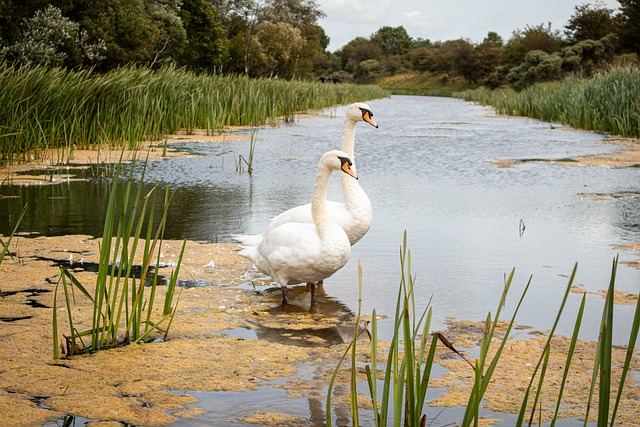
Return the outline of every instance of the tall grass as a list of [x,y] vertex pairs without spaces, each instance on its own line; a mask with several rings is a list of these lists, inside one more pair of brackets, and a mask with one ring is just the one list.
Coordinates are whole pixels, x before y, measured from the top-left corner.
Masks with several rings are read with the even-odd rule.
[[491,91],[487,89],[478,89],[461,92],[456,95],[470,101],[493,106],[502,114],[526,116],[548,121],[557,121],[582,129],[608,133],[626,137],[640,137],[640,68],[628,66],[618,66],[589,78],[571,76],[560,82],[542,83],[534,85],[520,92],[509,89],[502,89]]
[[[376,310],[372,312],[370,362],[365,366],[366,380],[373,409],[375,426],[426,426],[425,403],[432,367],[435,362],[436,347],[441,344],[463,357],[441,333],[433,333],[428,339],[431,316],[430,302],[418,318],[415,307],[414,280],[411,276],[411,255],[407,250],[406,231],[400,255],[402,273],[395,314],[393,334],[386,359],[382,361],[378,351]],[[618,262],[616,257],[613,262],[611,275],[600,326],[600,333],[594,358],[594,364],[588,405],[584,417],[584,426],[588,424],[592,401],[597,408],[597,425],[602,427],[614,425],[626,378],[629,373],[632,359],[640,327],[640,298],[637,304],[615,400],[611,394],[612,342],[615,280]],[[463,427],[476,426],[480,423],[480,410],[485,392],[492,383],[503,350],[506,346],[518,312],[523,303],[531,282],[530,278],[523,291],[512,316],[501,338],[496,338],[495,333],[514,275],[514,269],[505,279],[505,286],[494,316],[489,312],[485,321],[478,357],[472,362],[466,359],[474,371],[473,382],[463,417],[456,425]],[[545,379],[551,350],[551,341],[564,310],[577,270],[576,264],[569,280],[554,323],[524,393],[515,426],[532,425]],[[326,407],[326,425],[332,426],[331,397],[337,372],[347,356],[351,354],[351,403],[352,423],[354,427],[359,425],[356,370],[357,348],[357,332],[335,370],[329,384]],[[551,427],[557,423],[565,386],[570,380],[569,373],[584,313],[586,297],[583,295],[577,314],[566,358],[554,413],[551,420]],[[378,377],[382,378],[382,390],[378,390]],[[594,398],[596,386],[598,386],[598,397]],[[489,351],[492,346],[498,346],[493,352]],[[359,308],[356,322],[360,320]],[[360,290],[362,284],[360,271]]]
[[[186,242],[182,246],[175,270],[171,273],[159,319],[155,319],[154,305],[159,277],[160,252],[170,199],[168,187],[163,196],[157,185],[148,194],[143,194],[144,171],[137,189],[133,189],[133,167],[126,181],[121,183],[122,165],[116,170],[110,194],[99,257],[99,264],[95,290],[92,296],[67,268],[62,265],[60,279],[55,289],[53,313],[53,354],[55,359],[60,358],[57,305],[57,292],[62,288],[68,319],[69,334],[65,336],[64,353],[68,356],[144,341],[154,332],[164,333],[165,339],[175,312],[174,293]],[[73,307],[75,300],[74,290],[80,291],[93,305],[92,328],[81,332],[74,326]],[[156,197],[164,197],[164,209],[158,225],[154,230]],[[139,275],[137,281],[133,271],[139,251],[137,247],[142,246]],[[155,265],[153,278],[147,291],[147,272]]]
[[170,66],[156,71],[131,66],[117,69],[105,74],[95,74],[88,70],[79,71],[33,67],[14,68],[4,63],[0,65],[0,158],[12,160],[33,155],[46,148],[65,147],[89,148],[97,144],[137,148],[141,141],[160,139],[163,135],[185,129],[188,133],[199,127],[213,133],[232,125],[258,126],[278,119],[293,120],[293,113],[361,100],[385,97],[389,93],[376,86],[361,86],[349,84],[324,84],[317,82],[287,81],[272,79],[250,79],[240,76],[199,75]]

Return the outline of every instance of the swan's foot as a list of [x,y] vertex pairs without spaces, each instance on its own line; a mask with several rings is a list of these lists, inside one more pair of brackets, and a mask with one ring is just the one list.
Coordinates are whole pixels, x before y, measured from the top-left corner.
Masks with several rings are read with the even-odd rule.
[[286,306],[288,302],[287,299],[287,287],[285,286],[281,286],[282,294],[282,306]]

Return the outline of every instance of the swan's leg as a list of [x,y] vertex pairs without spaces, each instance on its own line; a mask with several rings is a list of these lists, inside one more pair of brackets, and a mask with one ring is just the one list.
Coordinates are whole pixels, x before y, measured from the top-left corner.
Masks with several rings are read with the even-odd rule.
[[311,300],[310,304],[312,307],[316,305],[316,298],[317,284],[315,283],[311,283]]
[[[313,289],[313,286],[316,286],[316,283],[312,282],[306,282],[307,288],[309,288]],[[317,282],[317,286],[323,286],[323,281],[321,280]]]
[[282,306],[287,305],[288,301],[287,300],[287,286],[281,286],[282,294]]

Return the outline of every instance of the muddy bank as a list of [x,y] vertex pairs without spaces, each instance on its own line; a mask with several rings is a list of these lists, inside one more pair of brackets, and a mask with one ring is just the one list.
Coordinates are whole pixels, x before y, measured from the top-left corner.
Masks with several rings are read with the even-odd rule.
[[[169,135],[163,140],[159,141],[141,143],[139,149],[135,150],[111,147],[106,144],[93,146],[89,149],[78,149],[74,147],[62,147],[55,149],[47,149],[39,151],[37,156],[33,155],[19,163],[5,163],[0,170],[0,183],[18,185],[42,185],[66,182],[74,178],[69,172],[69,168],[86,170],[88,174],[91,167],[108,164],[116,164],[121,161],[125,162],[148,159],[154,161],[178,157],[187,157],[188,153],[178,151],[172,146],[176,143],[190,141],[198,141],[214,143],[249,139],[247,132],[235,132],[231,128],[223,133],[212,135],[203,130],[196,130],[192,134],[180,133]],[[30,170],[28,175],[23,173]]]
[[636,167],[640,167],[640,141],[633,139],[616,139],[614,140],[603,140],[604,144],[616,145],[619,149],[615,152],[581,156],[569,157],[558,159],[499,159],[488,162],[500,167],[513,167],[519,164],[529,162],[577,167],[584,167],[588,166],[595,167],[612,167],[617,168]]

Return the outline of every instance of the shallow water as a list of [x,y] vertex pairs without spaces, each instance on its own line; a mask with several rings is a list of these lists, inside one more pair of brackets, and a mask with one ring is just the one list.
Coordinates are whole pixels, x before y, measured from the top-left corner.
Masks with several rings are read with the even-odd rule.
[[[637,259],[634,253],[616,251],[611,245],[640,241],[640,168],[577,167],[524,162],[512,167],[499,167],[488,161],[499,160],[557,159],[613,151],[618,147],[602,143],[607,137],[595,133],[558,129],[558,125],[529,119],[498,117],[492,109],[449,98],[397,96],[369,102],[380,129],[360,123],[356,131],[356,159],[359,181],[371,200],[375,218],[370,232],[353,248],[350,262],[324,284],[327,296],[356,312],[358,294],[358,261],[363,267],[363,313],[393,314],[400,276],[399,249],[406,229],[416,283],[416,296],[422,309],[432,297],[433,329],[443,329],[446,317],[481,321],[496,310],[506,274],[515,267],[515,278],[502,317],[509,318],[530,276],[533,282],[516,321],[543,330],[551,329],[573,265],[579,263],[575,283],[594,293],[608,286],[613,258],[619,253],[621,261]],[[253,174],[236,172],[235,161],[238,155],[248,156],[249,142],[241,141],[218,144],[184,143],[179,147],[198,156],[149,163],[144,181],[166,183],[175,192],[165,238],[230,242],[232,233],[259,233],[276,213],[310,200],[317,162],[322,153],[339,146],[344,106],[324,111],[335,118],[302,118],[291,126],[258,130]],[[101,234],[108,186],[95,180],[51,186],[2,187],[3,194],[22,198],[0,200],[0,232],[7,233],[6,217],[8,210],[16,217],[20,204],[28,201],[32,209],[20,230],[51,234]],[[589,295],[581,338],[596,339],[603,299]],[[616,288],[636,294],[640,291],[640,270],[619,264]],[[616,306],[615,342],[627,342],[634,306]],[[569,336],[581,296],[571,295],[557,332]],[[612,194],[630,192],[632,197],[596,201],[579,194]],[[335,179],[330,190],[331,199],[340,200],[339,187]],[[381,321],[382,334],[389,334],[390,321]]]

